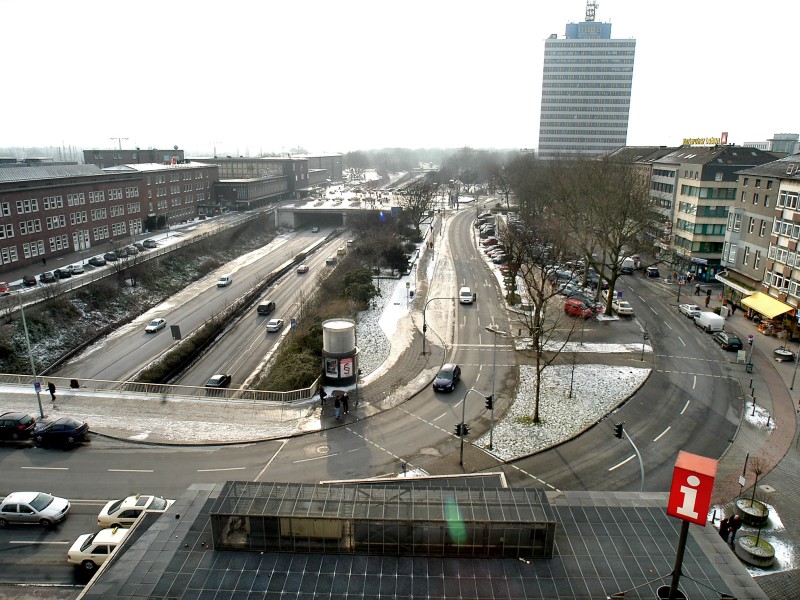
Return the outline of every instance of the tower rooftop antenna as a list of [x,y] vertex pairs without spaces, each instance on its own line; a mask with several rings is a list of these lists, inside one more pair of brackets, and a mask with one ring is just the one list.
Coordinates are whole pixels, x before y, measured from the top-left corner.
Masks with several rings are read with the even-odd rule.
[[596,10],[599,6],[597,2],[593,0],[587,0],[586,12],[585,19],[586,22],[591,22],[595,21]]

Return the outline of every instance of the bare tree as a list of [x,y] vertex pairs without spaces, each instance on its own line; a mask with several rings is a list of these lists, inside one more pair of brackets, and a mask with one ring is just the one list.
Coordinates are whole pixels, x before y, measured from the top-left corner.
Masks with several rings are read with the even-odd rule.
[[508,169],[505,165],[494,165],[491,171],[491,186],[504,196],[507,210],[510,208],[509,201],[510,194],[512,190],[511,181],[511,175]]
[[438,185],[431,176],[427,176],[414,181],[403,189],[400,197],[399,204],[404,210],[409,221],[415,228],[417,235],[421,235],[421,224],[428,214],[434,208],[436,195],[438,190]]

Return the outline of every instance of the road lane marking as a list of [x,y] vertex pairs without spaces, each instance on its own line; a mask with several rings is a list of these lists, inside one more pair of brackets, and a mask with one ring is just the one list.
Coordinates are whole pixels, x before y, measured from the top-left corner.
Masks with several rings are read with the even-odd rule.
[[640,298],[640,302],[641,300],[644,304],[646,302],[644,298],[643,297],[639,295],[638,297]]
[[684,413],[687,409],[691,401],[689,400],[688,399],[685,405],[680,413],[682,416]]
[[664,323],[668,328],[672,330],[673,329],[669,324],[668,322],[664,322]]
[[285,440],[281,440],[281,446],[273,454],[273,455],[256,477],[254,481],[258,481],[261,476],[262,476],[279,454],[289,441],[288,439],[283,439]]
[[240,470],[244,470],[247,468],[245,467],[231,467],[229,468],[225,468],[203,469],[198,469],[197,472],[210,472],[227,471]]
[[692,388],[694,390],[696,386],[697,380],[697,376],[695,375],[693,379],[693,383]]
[[668,426],[664,431],[655,438],[654,438],[653,442],[656,442],[668,432],[671,428],[671,426]]
[[440,419],[446,416],[449,413],[444,413],[439,416],[433,419],[432,422],[435,422]]
[[651,306],[649,307],[652,312],[657,315],[658,315],[657,311]]
[[60,470],[65,471],[70,469],[67,467],[40,467],[22,466],[21,469],[34,470]]
[[111,472],[119,472],[126,473],[124,472],[141,473],[152,473],[155,471],[151,469],[109,469],[106,471]]
[[67,545],[73,542],[67,541],[47,541],[25,540],[9,540],[8,544],[20,544],[43,545]]
[[635,458],[635,455],[632,455],[626,459],[625,460],[610,468],[607,470],[610,472],[624,465]]
[[684,348],[685,347],[687,346],[685,342],[684,342],[680,336],[678,336],[679,341],[683,344]]

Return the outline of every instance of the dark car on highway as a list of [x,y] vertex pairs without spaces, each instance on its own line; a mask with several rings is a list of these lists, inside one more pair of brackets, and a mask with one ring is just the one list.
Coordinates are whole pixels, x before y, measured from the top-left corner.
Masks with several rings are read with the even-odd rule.
[[434,391],[453,391],[461,376],[461,368],[455,364],[450,363],[443,365],[433,382],[433,387]]
[[220,373],[215,374],[206,382],[205,387],[210,388],[226,388],[230,385],[231,381],[231,376],[228,374]]
[[33,436],[35,441],[42,444],[74,443],[83,439],[88,432],[89,428],[88,423],[69,417],[63,417],[49,423],[41,422],[37,423]]
[[734,336],[729,333],[723,331],[719,331],[713,334],[712,339],[719,344],[724,350],[740,350],[743,348],[743,344],[739,338]]
[[29,414],[20,412],[9,412],[0,415],[0,439],[9,440],[17,440],[30,438],[35,428],[36,423],[36,419]]

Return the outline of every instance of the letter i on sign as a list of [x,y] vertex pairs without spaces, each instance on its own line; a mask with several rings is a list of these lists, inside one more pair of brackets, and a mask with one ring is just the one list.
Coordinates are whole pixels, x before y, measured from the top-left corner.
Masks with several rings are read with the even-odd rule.
[[694,475],[689,475],[686,480],[688,485],[683,485],[679,487],[680,491],[683,495],[683,503],[675,509],[677,513],[691,519],[695,519],[699,516],[695,509],[695,506],[697,498],[697,489],[700,484],[700,479]]
[[718,464],[717,460],[680,451],[675,465],[667,510],[667,514],[676,518],[705,526],[710,503]]

